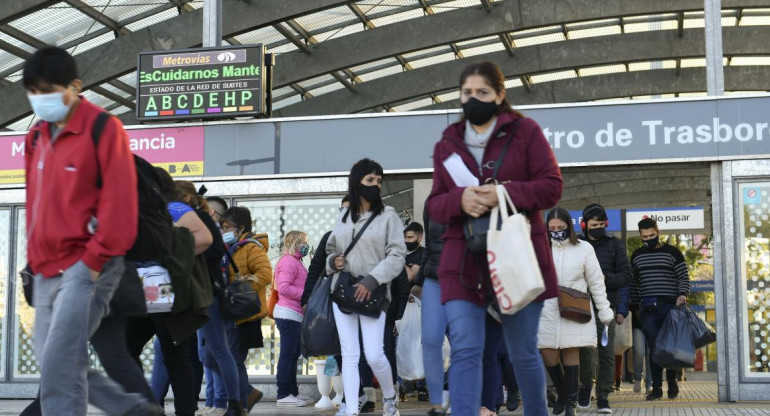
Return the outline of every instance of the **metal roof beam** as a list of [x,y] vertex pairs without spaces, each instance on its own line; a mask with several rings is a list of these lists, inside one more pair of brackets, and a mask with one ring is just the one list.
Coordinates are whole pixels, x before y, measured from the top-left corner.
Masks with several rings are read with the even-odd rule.
[[[202,25],[202,10],[196,10],[172,18],[121,37],[74,56],[81,71],[81,78],[86,88],[97,85],[136,69],[138,53],[146,51],[189,48],[201,45],[200,29]],[[223,36],[232,36],[289,19],[344,5],[350,1],[334,0],[309,0],[295,1],[273,0],[251,0],[247,2],[226,1],[223,5]],[[19,81],[3,89],[3,100],[0,100],[0,128],[26,116],[31,112],[24,88]]]
[[[675,69],[663,69],[610,74],[555,81],[533,85],[531,93],[527,93],[524,86],[507,89],[507,94],[513,105],[529,105],[592,101],[599,100],[644,95],[656,95],[674,93],[682,93],[705,92],[705,68],[682,68],[682,76],[677,75]],[[741,66],[725,68],[726,90],[766,90],[770,82],[770,72],[764,67]],[[459,100],[452,100],[417,109],[426,110],[457,109],[460,105]]]
[[[682,0],[675,2],[668,0],[597,2],[595,7],[578,7],[562,0],[507,0],[495,4],[489,14],[481,8],[467,8],[421,17],[418,25],[412,20],[380,27],[320,43],[314,47],[312,57],[300,54],[284,54],[279,61],[274,83],[277,88],[314,77],[318,75],[375,61],[383,58],[457,42],[508,33],[514,28],[523,30],[589,20],[614,19],[622,16],[672,13],[681,11],[702,10],[703,0]],[[748,0],[754,8],[762,4],[770,8],[770,0]],[[739,0],[723,0],[723,8]],[[371,45],[365,49],[360,45]]]
[[273,28],[286,38],[293,44],[299,48],[302,52],[308,55],[312,54],[311,48],[304,42],[298,38],[288,29],[284,27],[282,23],[273,24]]
[[114,80],[110,81],[109,80],[108,84],[122,91],[132,95],[133,97],[136,93],[136,88],[117,79]]
[[57,3],[59,0],[3,0],[3,7],[0,8],[0,24],[5,24],[18,19],[32,13],[50,6]]
[[366,15],[359,6],[353,3],[349,3],[348,6],[350,9],[358,18],[364,25],[366,29],[371,29],[375,27],[373,23],[368,19]]
[[492,5],[491,5],[489,0],[481,0],[481,3],[485,11],[489,13],[492,9]]
[[123,35],[131,32],[121,28],[117,22],[107,16],[102,12],[109,6],[103,7],[103,11],[97,10],[80,0],[64,0],[74,8],[87,15],[108,28]]
[[[322,95],[314,99],[284,107],[280,111],[280,116],[294,116],[355,113],[387,104],[401,102],[413,98],[454,89],[456,76],[470,63],[487,60],[499,63],[504,74],[508,78],[570,70],[577,68],[598,66],[629,62],[666,60],[681,57],[700,57],[705,55],[704,32],[700,29],[686,29],[682,39],[673,31],[655,31],[603,37],[598,37],[519,48],[513,58],[509,57],[506,51],[502,51],[444,63],[395,74],[358,85],[358,93],[354,94],[341,90]],[[770,55],[770,45],[766,42],[753,42],[749,40],[767,38],[770,28],[756,26],[724,28],[725,55]]]
[[127,107],[133,110],[135,109],[135,103],[131,100],[123,97],[118,94],[112,92],[105,88],[99,86],[95,86],[90,88],[90,90],[103,96],[119,104]]

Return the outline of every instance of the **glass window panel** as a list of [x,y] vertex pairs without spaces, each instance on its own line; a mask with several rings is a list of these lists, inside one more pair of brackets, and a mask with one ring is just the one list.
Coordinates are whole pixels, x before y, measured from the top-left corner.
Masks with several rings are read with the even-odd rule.
[[299,102],[302,101],[302,97],[298,94],[292,96],[282,100],[273,103],[273,109],[276,110],[280,109]]
[[61,45],[82,38],[85,34],[100,30],[105,27],[65,2],[61,2],[18,19],[9,24],[13,27],[31,35],[50,45]]
[[315,97],[331,92],[341,89],[345,88],[345,86],[339,82],[335,82],[335,83],[318,88],[308,91]]
[[579,69],[578,72],[580,76],[587,76],[608,74],[626,72],[625,65],[619,64],[611,65],[595,67]]
[[[22,286],[17,284],[16,293],[13,338],[14,353],[13,368],[13,378],[36,378],[39,374],[36,358],[33,347],[33,328],[35,316],[34,309],[29,306],[24,299]],[[15,242],[16,246],[15,260],[16,272],[20,271],[27,263],[25,224],[26,224],[26,213],[24,209],[18,209],[17,213]]]
[[317,34],[315,37],[319,42],[322,42],[361,32],[365,30],[365,26],[361,23],[359,24],[353,24],[340,29],[337,29]]
[[80,43],[76,46],[71,47],[68,52],[75,55],[80,54],[86,51],[115,39],[115,36],[113,32],[108,32],[95,38],[89,40],[85,42]]
[[648,22],[628,23],[624,25],[624,29],[625,33],[632,33],[652,31],[661,30],[674,30],[678,28],[678,22],[675,20],[670,20],[666,21],[656,21]]
[[732,58],[731,63],[732,66],[745,66],[770,65],[770,57],[755,57],[747,56],[745,57],[737,56]]
[[767,340],[770,327],[770,259],[770,182],[752,182],[739,184],[739,211],[740,225],[737,243],[741,251],[741,257],[738,263],[741,268],[744,306],[743,313],[743,350],[744,376],[770,377],[770,347]]
[[414,69],[425,67],[451,61],[456,59],[455,53],[451,52],[427,58],[421,59],[417,59],[409,62]]
[[445,102],[450,101],[459,100],[459,91],[454,91],[452,92],[451,92],[439,95],[438,96],[441,102]]
[[393,107],[393,110],[397,112],[403,112],[410,111],[432,105],[434,101],[430,97],[426,97],[415,101],[399,105]]
[[537,83],[554,81],[558,80],[574,78],[577,76],[575,71],[570,70],[566,71],[561,71],[531,76],[532,83]]
[[400,64],[390,67],[378,70],[364,74],[360,74],[359,77],[365,82],[390,75],[393,75],[404,71]]
[[478,55],[487,54],[499,51],[505,50],[505,45],[499,41],[490,45],[488,45],[468,48],[461,51],[465,57],[469,57]]
[[511,79],[506,81],[505,84],[506,89],[507,89],[524,86],[521,80],[522,79],[516,78],[515,79]]
[[310,32],[314,32],[322,28],[346,22],[358,23],[358,19],[347,6],[343,6],[304,16],[297,17],[295,20],[305,29]]
[[564,33],[560,32],[556,33],[542,35],[532,36],[520,38],[518,37],[514,38],[514,42],[513,42],[516,47],[522,47],[555,42],[564,41],[566,40]]
[[577,30],[569,30],[568,35],[568,39],[577,39],[602,36],[613,35],[621,34],[621,27],[618,25],[613,25],[613,26],[593,28],[589,29]]
[[137,31],[141,29],[161,22],[172,18],[178,16],[178,12],[176,8],[172,8],[156,14],[130,24],[125,27],[132,31]]
[[[307,267],[323,235],[332,229],[339,214],[340,198],[327,199],[281,200],[260,201],[254,200],[236,200],[236,205],[248,208],[251,212],[253,223],[253,232],[258,233],[267,233],[269,237],[269,244],[268,255],[274,268],[280,257],[283,239],[286,233],[293,230],[303,231],[308,234],[308,242],[311,247],[311,253],[302,261]],[[277,358],[280,351],[280,335],[271,319],[262,319],[262,331],[265,338],[265,347],[260,349],[252,349],[247,360],[247,370],[250,375],[274,375],[276,371]],[[306,375],[315,375],[314,366],[304,358],[297,364],[301,374]]]
[[[5,335],[7,327],[6,313],[7,299],[9,295],[8,282],[17,282],[16,275],[13,276],[14,280],[9,280],[8,271],[10,268],[9,260],[10,261],[12,235],[11,230],[11,213],[9,209],[0,209],[0,230],[4,230],[0,234],[0,357],[6,357],[5,347],[6,341]],[[5,359],[0,360],[0,379],[5,379]]]
[[[107,3],[103,0],[83,0],[98,12],[102,13],[107,17],[115,21],[120,22],[130,18],[155,9],[160,6],[170,4],[165,0],[144,0],[140,1],[134,0],[112,0]],[[106,8],[104,6],[108,4]]]
[[400,13],[399,13],[384,17],[371,20],[375,26],[379,27],[408,20],[419,18],[424,16],[424,13],[422,9],[415,9]]
[[766,25],[770,25],[770,16],[764,15],[766,16],[744,16],[740,22],[740,26],[745,26]]

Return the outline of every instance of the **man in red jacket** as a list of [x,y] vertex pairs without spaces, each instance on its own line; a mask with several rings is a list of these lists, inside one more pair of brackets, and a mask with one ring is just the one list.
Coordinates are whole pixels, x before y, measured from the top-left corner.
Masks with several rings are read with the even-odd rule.
[[86,343],[108,311],[110,301],[124,270],[124,256],[136,239],[138,212],[136,172],[126,133],[114,117],[107,118],[97,146],[92,139],[92,127],[103,110],[78,95],[82,88],[74,59],[64,50],[52,47],[39,50],[24,63],[23,80],[33,110],[42,120],[27,135],[25,146],[27,242],[28,263],[36,273],[33,304],[36,308],[35,347],[41,370],[40,394],[43,414],[86,416],[87,400],[111,414],[128,415],[162,415],[160,406],[148,404],[139,394],[126,394],[115,382],[90,369]]

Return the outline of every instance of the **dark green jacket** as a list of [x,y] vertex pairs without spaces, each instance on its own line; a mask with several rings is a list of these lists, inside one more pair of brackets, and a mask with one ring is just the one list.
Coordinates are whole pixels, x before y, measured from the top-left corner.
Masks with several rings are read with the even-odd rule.
[[175,343],[180,343],[193,334],[208,321],[209,317],[207,308],[213,301],[211,284],[206,263],[202,255],[194,255],[194,238],[188,229],[183,227],[174,227],[174,238],[172,252],[163,258],[163,265],[169,272],[174,293],[174,304],[171,312],[163,315],[167,329]]

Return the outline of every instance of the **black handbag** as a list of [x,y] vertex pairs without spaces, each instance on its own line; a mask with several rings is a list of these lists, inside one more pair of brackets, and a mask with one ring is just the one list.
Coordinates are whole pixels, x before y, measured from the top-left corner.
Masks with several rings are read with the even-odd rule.
[[254,289],[251,280],[247,278],[241,277],[239,269],[233,260],[228,249],[225,253],[229,262],[232,266],[237,276],[235,280],[224,285],[220,293],[220,309],[223,319],[233,321],[242,320],[258,314],[261,308],[261,304],[258,294]]
[[[463,229],[465,237],[467,250],[472,253],[486,253],[487,249],[487,233],[490,227],[491,213],[487,211],[486,215],[476,218],[466,215],[463,225]],[[500,167],[518,129],[519,124],[517,120],[514,125],[509,135],[509,138],[496,162],[495,160],[493,175],[487,182],[495,183]],[[499,217],[498,224],[498,229],[502,223],[502,217]]]
[[[362,302],[356,301],[355,296],[356,290],[354,286],[363,280],[364,276],[357,277],[348,272],[340,272],[331,294],[331,298],[343,313],[357,313],[366,316],[378,318],[387,299],[387,285],[381,285],[372,292],[369,300]],[[376,215],[372,215],[353,239],[351,243],[344,253],[344,257],[348,255]],[[343,218],[343,222],[348,217],[349,211]]]

